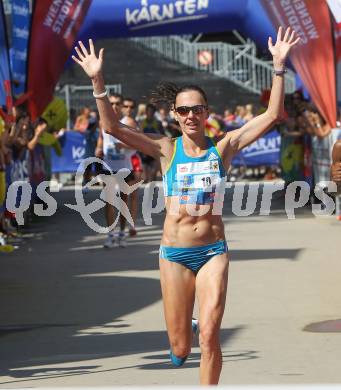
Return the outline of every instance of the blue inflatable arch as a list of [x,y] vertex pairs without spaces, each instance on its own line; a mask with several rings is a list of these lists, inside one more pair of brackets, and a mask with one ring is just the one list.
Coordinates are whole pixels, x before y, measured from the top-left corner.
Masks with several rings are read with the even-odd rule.
[[275,36],[274,29],[259,0],[124,0],[117,0],[113,1],[103,0],[94,0],[89,10],[79,35],[79,39],[86,39],[90,37],[94,39],[119,38],[180,34],[189,34],[230,31],[234,29],[255,41],[257,45],[263,48],[267,46],[267,39],[269,35]]

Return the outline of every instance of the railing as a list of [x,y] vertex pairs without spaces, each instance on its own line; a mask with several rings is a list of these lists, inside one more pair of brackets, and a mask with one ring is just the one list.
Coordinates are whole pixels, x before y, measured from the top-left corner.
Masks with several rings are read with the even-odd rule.
[[[74,113],[78,113],[84,106],[92,107],[95,105],[95,101],[93,97],[93,87],[88,85],[84,86],[79,86],[67,84],[60,88],[56,88],[55,95],[56,96],[61,98],[65,101],[68,113],[68,121],[67,126],[69,129],[71,125],[70,118],[74,116]],[[111,85],[105,85],[109,93],[122,93],[122,88],[121,84],[115,84]]]
[[[150,49],[171,60],[201,71],[205,71],[226,79],[251,92],[260,93],[265,89],[271,88],[273,66],[269,63],[256,58],[255,51],[255,45],[250,43],[243,45],[233,45],[221,42],[213,43],[192,43],[177,36],[169,36],[165,37],[131,38],[136,45]],[[291,93],[295,91],[295,73],[289,70],[285,76],[285,89],[286,93]]]

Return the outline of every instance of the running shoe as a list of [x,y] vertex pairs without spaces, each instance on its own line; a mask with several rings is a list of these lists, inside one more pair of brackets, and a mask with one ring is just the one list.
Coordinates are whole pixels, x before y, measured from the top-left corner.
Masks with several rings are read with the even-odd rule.
[[113,236],[115,235],[109,234],[106,239],[103,245],[104,247],[105,248],[110,249],[118,245],[117,244],[115,237]]
[[124,248],[128,245],[127,244],[125,232],[123,232],[121,231],[118,236],[118,246]]

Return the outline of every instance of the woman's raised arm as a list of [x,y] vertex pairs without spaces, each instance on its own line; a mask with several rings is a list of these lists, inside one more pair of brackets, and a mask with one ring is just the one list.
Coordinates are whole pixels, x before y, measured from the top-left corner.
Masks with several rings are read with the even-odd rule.
[[134,128],[125,125],[119,122],[119,118],[113,109],[108,98],[108,93],[106,89],[102,72],[104,49],[100,49],[98,57],[96,55],[93,41],[89,38],[89,48],[88,50],[80,40],[75,48],[75,50],[78,56],[72,56],[72,59],[83,68],[84,72],[88,75],[92,82],[93,86],[93,91],[102,125],[106,133],[111,134],[122,142],[135,149],[153,157],[158,158],[162,156],[171,156],[172,144],[168,137],[162,136],[155,138],[149,137],[142,133],[137,132]]
[[284,111],[284,84],[285,62],[292,48],[298,43],[300,38],[296,34],[289,26],[282,38],[283,28],[281,26],[278,31],[276,43],[273,46],[272,38],[269,36],[268,43],[269,50],[273,56],[274,74],[269,103],[267,110],[262,114],[252,119],[239,129],[230,132],[219,142],[222,144],[223,150],[227,148],[231,149],[235,152],[237,152],[253,142],[261,136],[275,124],[279,120],[282,118]]

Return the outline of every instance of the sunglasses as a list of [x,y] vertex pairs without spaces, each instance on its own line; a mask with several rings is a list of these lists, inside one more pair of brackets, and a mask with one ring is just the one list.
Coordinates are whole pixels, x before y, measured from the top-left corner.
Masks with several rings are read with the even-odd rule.
[[178,113],[179,115],[184,116],[188,115],[191,111],[196,115],[204,113],[207,109],[207,106],[203,105],[197,105],[193,106],[180,106],[175,108],[174,111]]
[[136,107],[132,105],[123,105],[124,108],[128,108],[133,109]]

